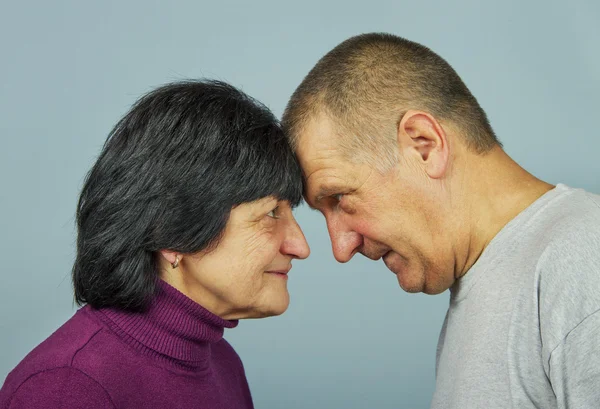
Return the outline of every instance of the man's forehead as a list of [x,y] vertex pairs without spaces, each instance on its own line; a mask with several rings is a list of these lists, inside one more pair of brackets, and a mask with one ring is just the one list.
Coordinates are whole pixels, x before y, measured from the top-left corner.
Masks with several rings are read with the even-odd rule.
[[337,135],[335,122],[329,118],[329,116],[321,113],[310,116],[299,130],[298,137],[298,143],[320,144],[329,146],[335,144]]
[[308,168],[315,166],[320,166],[322,161],[336,160],[341,154],[337,141],[338,137],[336,136],[328,119],[322,117],[318,117],[308,121],[300,133],[297,143],[296,153],[306,174]]
[[337,143],[338,137],[334,131],[332,122],[323,114],[312,118],[307,122],[299,136],[296,152],[303,171],[305,183],[305,198],[315,200],[317,196],[333,194],[346,183],[347,174],[351,169]]

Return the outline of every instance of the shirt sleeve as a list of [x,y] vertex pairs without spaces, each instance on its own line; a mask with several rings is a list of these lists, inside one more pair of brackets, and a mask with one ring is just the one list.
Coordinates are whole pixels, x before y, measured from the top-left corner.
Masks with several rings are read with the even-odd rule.
[[549,364],[550,369],[549,376],[552,387],[556,396],[559,409],[583,408],[597,408],[600,401],[600,311],[596,311],[575,327],[551,353]]
[[40,372],[31,376],[21,384],[10,399],[7,409],[48,409],[52,408],[89,409],[116,409],[110,397],[104,388],[95,380],[79,370],[71,367],[62,367]]

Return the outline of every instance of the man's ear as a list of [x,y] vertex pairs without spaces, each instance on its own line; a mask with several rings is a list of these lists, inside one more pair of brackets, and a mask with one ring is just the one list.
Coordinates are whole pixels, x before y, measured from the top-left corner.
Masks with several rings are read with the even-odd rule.
[[407,157],[418,161],[425,171],[431,178],[438,179],[444,176],[448,167],[449,157],[449,147],[446,133],[438,121],[430,114],[424,111],[408,110],[404,115],[398,125],[397,136],[399,147]]

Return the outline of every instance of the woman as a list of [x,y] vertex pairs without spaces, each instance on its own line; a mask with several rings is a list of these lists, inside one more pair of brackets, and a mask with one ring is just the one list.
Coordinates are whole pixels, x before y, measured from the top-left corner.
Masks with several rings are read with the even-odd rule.
[[0,393],[0,408],[189,408],[232,409],[253,407],[242,363],[232,347],[222,338],[224,329],[236,327],[238,319],[273,316],[283,313],[288,305],[287,276],[293,258],[305,259],[309,254],[307,243],[291,212],[301,200],[303,176],[274,116],[265,107],[233,87],[218,81],[179,82],[159,88],[140,99],[115,127],[84,184],[77,210],[77,253],[73,274],[76,301],[86,305],[30,354],[10,373]]

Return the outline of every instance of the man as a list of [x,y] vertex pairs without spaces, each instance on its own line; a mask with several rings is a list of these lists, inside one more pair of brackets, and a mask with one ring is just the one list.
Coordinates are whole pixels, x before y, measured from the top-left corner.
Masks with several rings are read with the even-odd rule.
[[382,259],[405,291],[435,294],[451,289],[450,307],[439,340],[433,408],[596,408],[600,403],[600,197],[565,185],[553,186],[534,177],[512,160],[503,150],[478,102],[448,63],[424,46],[387,34],[367,34],[347,39],[322,58],[301,83],[289,102],[282,121],[305,173],[307,203],[325,215],[335,257],[340,262],[348,262],[357,252],[373,260]]

